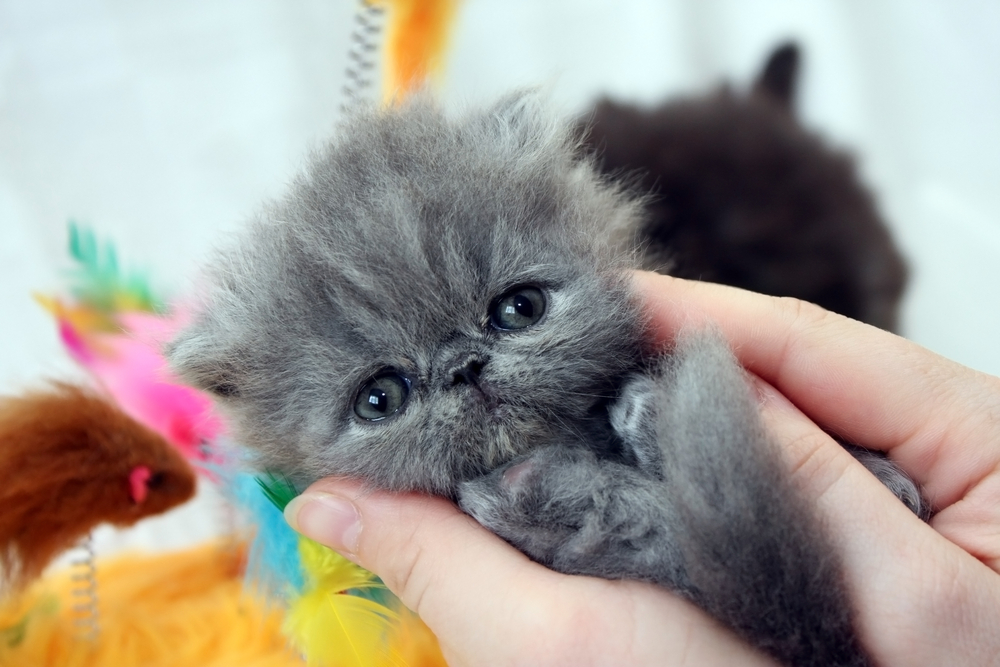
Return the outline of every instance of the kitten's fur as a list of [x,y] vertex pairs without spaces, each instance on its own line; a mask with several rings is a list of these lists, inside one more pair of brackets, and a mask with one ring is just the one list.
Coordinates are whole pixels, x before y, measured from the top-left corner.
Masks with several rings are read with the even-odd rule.
[[[857,642],[835,552],[797,496],[764,434],[741,371],[722,342],[712,333],[683,336],[671,354],[647,348],[646,324],[630,288],[631,255],[618,242],[641,221],[639,204],[581,158],[570,127],[550,117],[535,97],[519,94],[481,112],[450,120],[423,98],[383,112],[360,112],[348,120],[336,139],[317,154],[284,200],[268,207],[211,269],[211,291],[194,324],[170,347],[171,362],[189,382],[218,394],[239,439],[256,453],[258,466],[287,474],[301,486],[329,474],[358,476],[383,489],[425,491],[456,498],[465,510],[536,560],[565,572],[651,580],[684,594],[788,665],[867,665]],[[388,369],[410,378],[410,396],[396,414],[373,423],[356,413],[359,388]],[[545,315],[523,330],[499,331],[490,324],[498,298],[519,284],[544,292]]]
[[654,193],[643,232],[649,243],[644,265],[657,271],[667,266],[672,275],[724,283],[768,294],[796,297],[891,331],[897,326],[899,304],[906,282],[906,267],[866,188],[861,184],[850,156],[834,149],[795,120],[793,106],[799,60],[799,48],[789,42],[773,51],[749,94],[738,94],[727,87],[703,97],[670,101],[648,110],[603,99],[584,122],[588,144],[597,152],[600,168],[607,174],[630,174],[642,190]]

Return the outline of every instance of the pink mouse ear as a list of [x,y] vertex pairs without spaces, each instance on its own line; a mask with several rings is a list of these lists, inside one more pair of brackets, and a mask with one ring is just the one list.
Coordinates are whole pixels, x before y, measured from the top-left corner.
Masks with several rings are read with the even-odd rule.
[[132,469],[129,476],[130,497],[135,504],[140,504],[146,499],[149,490],[147,484],[152,475],[150,468],[144,465],[140,465]]

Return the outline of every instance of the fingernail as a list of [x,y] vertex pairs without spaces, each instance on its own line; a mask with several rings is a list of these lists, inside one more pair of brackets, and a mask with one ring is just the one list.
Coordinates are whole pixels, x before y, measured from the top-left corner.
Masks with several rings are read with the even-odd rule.
[[346,555],[354,555],[357,550],[359,536],[362,528],[361,517],[357,507],[348,499],[330,494],[313,492],[304,494],[293,499],[286,507],[284,513],[285,519],[293,529],[311,539]]

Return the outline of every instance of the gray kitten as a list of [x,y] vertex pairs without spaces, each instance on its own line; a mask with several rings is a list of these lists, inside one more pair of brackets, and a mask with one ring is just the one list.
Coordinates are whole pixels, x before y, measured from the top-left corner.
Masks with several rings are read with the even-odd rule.
[[[834,550],[796,493],[765,435],[743,375],[723,342],[713,333],[683,335],[669,354],[648,347],[647,325],[630,287],[628,239],[641,220],[640,202],[597,174],[589,160],[580,155],[569,125],[551,117],[533,95],[514,95],[483,111],[449,119],[424,98],[387,111],[361,111],[348,120],[336,139],[314,156],[285,199],[268,207],[211,268],[206,307],[168,350],[173,365],[189,383],[218,395],[240,440],[255,453],[260,468],[283,473],[301,486],[331,474],[361,477],[377,488],[431,492],[452,498],[480,522],[543,564],[564,572],[653,581],[687,596],[761,648],[789,665],[865,665]],[[890,467],[885,479],[903,479]]]

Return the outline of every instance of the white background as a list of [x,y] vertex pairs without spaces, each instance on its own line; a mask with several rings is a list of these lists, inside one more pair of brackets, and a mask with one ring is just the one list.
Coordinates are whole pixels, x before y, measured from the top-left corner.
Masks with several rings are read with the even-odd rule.
[[[351,0],[0,0],[0,392],[13,393],[46,377],[70,377],[75,371],[60,348],[51,319],[31,299],[32,291],[57,292],[67,263],[66,219],[76,218],[115,241],[126,264],[150,269],[157,285],[176,292],[184,291],[198,261],[266,197],[279,195],[307,151],[334,129],[355,3]],[[806,52],[798,110],[806,123],[836,145],[852,149],[914,271],[903,314],[904,335],[969,366],[1000,375],[1000,51],[1000,3],[987,0],[464,0],[441,91],[450,105],[483,102],[513,87],[543,85],[566,113],[579,113],[602,92],[644,102],[708,89],[726,79],[745,87],[775,42],[792,36]],[[185,508],[186,516],[143,528],[160,541],[193,541],[212,531],[213,502]]]

